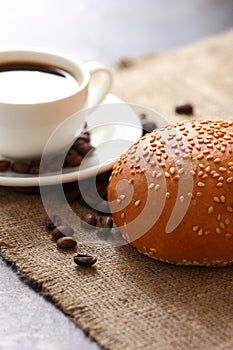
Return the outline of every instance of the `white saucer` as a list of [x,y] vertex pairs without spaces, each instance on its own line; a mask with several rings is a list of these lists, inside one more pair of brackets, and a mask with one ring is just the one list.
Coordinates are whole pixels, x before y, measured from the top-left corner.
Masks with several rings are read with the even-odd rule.
[[21,187],[48,185],[54,185],[62,182],[65,183],[84,179],[101,173],[110,169],[122,153],[126,152],[129,147],[142,135],[142,129],[140,119],[134,110],[128,105],[112,94],[108,94],[103,103],[92,112],[87,118],[88,127],[91,134],[91,144],[95,147],[95,151],[88,157],[84,159],[80,167],[65,168],[62,174],[51,173],[51,174],[40,175],[19,174],[9,171],[0,173],[0,186],[14,186]]

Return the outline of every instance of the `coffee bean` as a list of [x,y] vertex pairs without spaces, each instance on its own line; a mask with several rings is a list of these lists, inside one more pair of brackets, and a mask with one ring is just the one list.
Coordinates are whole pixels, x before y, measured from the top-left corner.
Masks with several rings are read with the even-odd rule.
[[66,156],[65,161],[65,166],[71,166],[69,167],[79,166],[81,164],[82,160],[83,159],[81,155],[79,155],[77,151],[73,149],[72,149],[70,150],[69,150]]
[[46,171],[59,171],[61,170],[63,166],[63,162],[64,156],[62,155],[53,155],[55,156],[51,156],[46,159],[43,159],[43,169]]
[[73,249],[77,246],[77,242],[74,238],[70,237],[61,237],[63,238],[59,238],[56,242],[58,248],[63,249]]
[[78,255],[74,256],[74,262],[78,265],[84,267],[89,267],[93,265],[97,262],[97,259],[92,256],[88,255],[80,254],[76,254]]
[[82,215],[81,220],[83,221],[81,221],[83,228],[90,230],[91,229],[95,228],[97,220],[94,214],[90,213],[85,213],[87,214]]
[[75,233],[74,232],[73,228],[67,225],[59,225],[61,226],[57,226],[52,232],[52,235],[55,240],[57,240],[62,237],[67,236],[71,236]]
[[81,143],[80,143],[76,149],[80,155],[81,154],[82,156],[86,156],[86,155],[91,153],[93,152],[95,148],[89,143],[85,142]]
[[131,59],[127,58],[123,58],[119,60],[118,63],[118,68],[123,69],[128,69],[132,67],[134,63],[135,62]]
[[144,135],[151,132],[157,128],[157,125],[152,121],[146,121],[142,123],[143,132],[143,136]]
[[73,182],[75,183],[68,183],[63,185],[63,188],[65,196],[68,202],[71,203],[79,199],[80,197],[80,191],[77,182]]
[[38,175],[40,172],[40,167],[38,166],[32,166],[29,171],[30,174],[34,175]]
[[111,232],[113,225],[113,220],[111,216],[103,216],[99,218],[96,225],[97,229],[97,232],[100,233],[109,234]]
[[145,120],[147,117],[148,116],[144,113],[140,113],[139,116],[139,117],[141,121],[145,121]]
[[77,140],[83,140],[88,143],[90,142],[90,133],[86,131],[82,131],[84,132],[81,132]]
[[107,198],[107,185],[104,183],[99,183],[101,182],[97,183],[96,184],[96,188],[98,193],[102,198],[106,200]]
[[61,238],[66,236],[61,232],[61,231],[56,228],[52,231],[52,236],[55,241],[56,241]]
[[175,112],[179,114],[181,114],[192,115],[193,113],[193,105],[187,102],[182,102],[178,103],[175,109]]
[[40,167],[40,159],[35,159],[37,160],[31,160],[30,165],[32,167],[36,166]]
[[13,163],[11,167],[11,170],[14,172],[24,174],[28,173],[30,169],[30,165],[28,163],[21,161],[17,161],[13,162]]
[[45,224],[47,229],[52,231],[53,230],[58,226],[60,226],[62,221],[59,215],[53,214],[53,216],[52,214],[50,218],[49,215],[45,220]]
[[7,171],[10,166],[11,162],[10,164],[10,161],[6,160],[0,160],[0,171],[3,172]]

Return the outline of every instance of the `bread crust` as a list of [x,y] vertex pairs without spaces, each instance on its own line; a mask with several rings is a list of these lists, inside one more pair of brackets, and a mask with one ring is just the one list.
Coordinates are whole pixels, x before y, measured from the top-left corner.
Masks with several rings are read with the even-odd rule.
[[233,122],[225,121],[206,120],[204,121],[188,121],[177,123],[155,131],[141,138],[118,160],[113,169],[108,188],[108,199],[112,215],[124,238],[142,253],[165,262],[183,265],[195,265],[217,267],[233,264]]

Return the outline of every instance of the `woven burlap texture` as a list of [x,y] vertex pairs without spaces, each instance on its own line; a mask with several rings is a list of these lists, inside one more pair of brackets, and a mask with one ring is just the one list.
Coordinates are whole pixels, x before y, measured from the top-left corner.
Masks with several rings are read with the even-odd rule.
[[[84,330],[104,348],[114,350],[134,350],[138,349],[151,350],[185,350],[190,349],[233,350],[233,267],[214,269],[191,267],[178,267],[154,261],[142,255],[128,245],[117,248],[97,248],[81,246],[78,251],[91,253],[98,258],[98,262],[94,268],[86,269],[75,266],[73,259],[74,252],[65,252],[58,250],[44,226],[45,211],[38,195],[27,195],[16,193],[11,189],[0,188],[0,243],[2,256],[16,264],[17,269],[22,272],[29,278],[41,284],[56,304]],[[142,58],[135,62],[131,68],[115,72],[114,93],[128,101],[152,108],[173,120],[182,118],[174,115],[174,106],[178,99],[188,99],[195,105],[196,117],[232,117],[232,93],[233,31],[171,53],[160,54]],[[81,202],[72,205],[75,212],[79,213],[86,210]]]

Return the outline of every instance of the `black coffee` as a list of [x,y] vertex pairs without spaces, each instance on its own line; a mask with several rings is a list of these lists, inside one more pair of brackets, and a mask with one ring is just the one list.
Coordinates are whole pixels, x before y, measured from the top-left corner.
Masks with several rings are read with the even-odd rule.
[[16,62],[0,64],[0,102],[9,103],[17,103],[21,104],[39,103],[57,100],[73,94],[77,91],[80,85],[78,81],[68,72],[57,67],[54,67],[38,63]]

